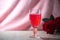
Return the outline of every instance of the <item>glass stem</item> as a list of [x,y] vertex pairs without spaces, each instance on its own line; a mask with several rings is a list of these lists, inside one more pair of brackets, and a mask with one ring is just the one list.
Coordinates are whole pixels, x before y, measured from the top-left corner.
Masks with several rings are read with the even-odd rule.
[[37,28],[34,28],[33,31],[34,38],[38,37],[37,36]]

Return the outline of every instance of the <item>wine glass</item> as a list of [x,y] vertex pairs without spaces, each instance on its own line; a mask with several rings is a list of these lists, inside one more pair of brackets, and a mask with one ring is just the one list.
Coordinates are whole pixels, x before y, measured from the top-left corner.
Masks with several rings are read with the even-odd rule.
[[[33,13],[30,12],[29,16],[31,25],[33,28],[33,36],[31,37],[36,38],[38,37],[37,34],[37,29],[39,26],[41,21],[41,17],[40,10],[35,10],[35,12]],[[36,13],[35,14],[36,11],[40,11]]]

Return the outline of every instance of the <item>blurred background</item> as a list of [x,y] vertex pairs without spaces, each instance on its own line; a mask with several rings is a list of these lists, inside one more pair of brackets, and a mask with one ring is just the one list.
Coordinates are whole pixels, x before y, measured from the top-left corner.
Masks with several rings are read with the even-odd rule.
[[44,21],[43,23],[42,19],[45,18],[49,18],[51,14],[55,17],[53,18],[60,17],[60,7],[59,9],[60,5],[60,1],[58,0],[0,0],[0,31],[10,30],[13,31],[14,29],[14,31],[27,30],[32,30],[32,29],[29,19],[29,10],[31,10],[31,13],[37,13],[39,12],[34,10],[40,10],[41,16],[41,22],[39,28],[38,26],[38,30],[42,30],[43,26]]

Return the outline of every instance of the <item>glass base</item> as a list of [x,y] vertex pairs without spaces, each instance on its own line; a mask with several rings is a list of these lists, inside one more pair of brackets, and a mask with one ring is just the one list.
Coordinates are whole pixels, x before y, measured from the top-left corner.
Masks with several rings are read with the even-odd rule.
[[33,35],[29,37],[32,38],[40,39],[41,38],[38,34],[35,38]]
[[40,36],[38,35],[35,37],[33,35],[29,37],[31,38],[40,38]]
[[32,39],[35,40],[43,40],[38,34],[35,38],[33,35],[29,37]]

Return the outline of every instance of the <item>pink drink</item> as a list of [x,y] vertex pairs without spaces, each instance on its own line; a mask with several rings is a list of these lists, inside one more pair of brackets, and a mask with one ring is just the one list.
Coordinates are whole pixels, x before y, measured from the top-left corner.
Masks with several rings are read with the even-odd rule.
[[37,28],[39,25],[41,21],[41,15],[39,14],[30,14],[30,18],[31,24],[34,28]]

